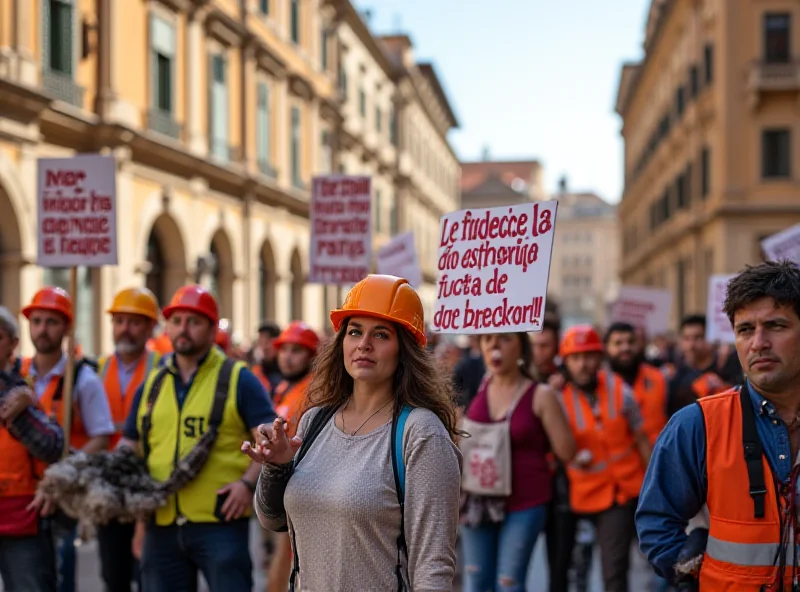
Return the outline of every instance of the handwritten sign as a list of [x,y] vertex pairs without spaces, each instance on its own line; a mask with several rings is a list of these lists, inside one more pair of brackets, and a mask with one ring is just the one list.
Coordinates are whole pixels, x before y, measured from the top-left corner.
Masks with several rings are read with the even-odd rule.
[[631,286],[623,286],[620,290],[619,296],[612,308],[611,314],[612,322],[626,322],[636,327],[643,328],[649,336],[656,336],[667,332],[669,328],[669,321],[672,296],[668,290]]
[[113,157],[97,155],[79,155],[71,158],[43,158],[38,160],[38,185],[37,198],[38,220],[38,242],[37,265],[43,267],[98,266],[117,265],[116,193],[116,163]]
[[509,207],[463,210],[442,216],[438,265],[437,298],[433,319],[433,327],[436,332],[474,334],[501,332],[541,331],[548,280],[556,218],[557,201],[519,204]]
[[723,311],[723,307],[726,295],[728,282],[736,275],[732,274],[730,275],[716,275],[710,276],[708,282],[707,315],[707,333],[706,337],[709,342],[719,341],[721,343],[735,343],[735,336],[729,318]]
[[408,232],[395,237],[378,250],[376,258],[376,266],[378,274],[387,274],[406,278],[413,287],[418,288],[422,283],[422,274],[418,259],[413,232]]
[[795,263],[800,264],[800,223],[779,233],[770,236],[762,241],[761,245],[767,260],[774,261],[787,259]]
[[312,182],[310,264],[309,282],[342,285],[355,284],[369,274],[371,261],[371,178],[367,176],[347,176],[335,175],[315,177]]

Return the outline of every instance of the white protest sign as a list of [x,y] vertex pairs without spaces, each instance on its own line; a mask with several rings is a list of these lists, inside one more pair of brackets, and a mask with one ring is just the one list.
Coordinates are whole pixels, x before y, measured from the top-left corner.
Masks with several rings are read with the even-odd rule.
[[735,343],[735,336],[729,318],[723,311],[723,306],[726,294],[728,282],[736,275],[734,273],[729,275],[716,275],[710,276],[708,282],[707,315],[707,328],[706,335],[707,341],[712,342],[718,341],[722,343]]
[[393,238],[376,252],[376,268],[378,273],[398,276],[407,279],[414,288],[419,288],[422,282],[422,274],[418,259],[413,232],[407,232]]
[[770,236],[762,241],[761,245],[767,260],[772,261],[787,259],[795,263],[800,264],[800,223],[781,232]]
[[557,201],[518,204],[510,207],[463,210],[442,216],[438,265],[437,298],[433,319],[433,330],[443,333],[479,334],[483,333],[540,331],[543,319],[556,217]]
[[654,336],[668,332],[670,312],[672,297],[670,292],[666,290],[632,286],[623,286],[616,301],[613,306],[611,314],[612,322],[626,322],[636,327],[643,328],[649,336]]
[[355,284],[369,274],[371,263],[371,178],[367,176],[352,176],[333,175],[315,177],[312,182],[312,197],[310,213],[311,232],[310,247],[310,274],[308,281],[312,283],[337,284]]
[[38,185],[37,198],[38,220],[38,242],[37,265],[43,267],[62,267],[83,266],[94,267],[117,264],[116,183],[116,163],[114,157],[97,155],[79,155],[68,158],[42,158],[38,160]]

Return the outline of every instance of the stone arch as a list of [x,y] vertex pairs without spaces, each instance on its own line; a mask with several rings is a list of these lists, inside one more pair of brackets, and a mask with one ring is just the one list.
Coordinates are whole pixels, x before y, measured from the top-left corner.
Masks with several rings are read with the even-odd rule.
[[277,274],[275,256],[269,238],[263,242],[258,259],[259,270],[258,281],[258,291],[259,313],[260,321],[270,320],[275,322],[276,316],[276,306],[275,308]]
[[211,257],[210,268],[208,269],[211,289],[217,299],[221,318],[232,320],[233,312],[233,284],[235,276],[231,241],[225,229],[219,228],[212,236],[209,247],[209,253]]
[[19,311],[21,307],[21,268],[24,260],[22,254],[22,234],[19,222],[11,199],[8,192],[2,184],[0,184],[0,293],[1,303],[11,311]]
[[146,285],[157,297],[162,308],[167,304],[177,289],[186,283],[188,275],[186,263],[186,250],[181,231],[175,219],[167,213],[162,213],[154,221],[144,242],[145,249],[146,273]]
[[291,255],[289,268],[291,276],[289,284],[290,293],[289,302],[289,312],[290,320],[303,320],[304,310],[304,300],[303,296],[305,280],[302,259],[299,249],[296,246]]

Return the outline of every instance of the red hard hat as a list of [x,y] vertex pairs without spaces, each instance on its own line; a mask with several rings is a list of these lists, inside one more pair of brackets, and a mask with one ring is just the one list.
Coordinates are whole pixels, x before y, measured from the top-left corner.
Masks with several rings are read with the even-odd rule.
[[217,303],[214,297],[204,288],[198,285],[188,285],[178,289],[171,299],[169,306],[165,307],[162,313],[165,319],[169,319],[173,313],[180,311],[194,312],[202,315],[208,318],[216,325],[219,321],[219,316]]
[[568,329],[564,335],[560,345],[560,356],[564,358],[572,354],[578,353],[603,352],[604,350],[601,338],[594,328],[589,325],[580,325]]
[[315,331],[306,323],[302,321],[293,321],[284,329],[277,339],[273,342],[275,347],[279,349],[282,345],[289,344],[295,344],[303,346],[311,350],[315,355],[319,344],[319,337]]
[[72,324],[73,318],[72,303],[69,295],[64,289],[57,287],[44,287],[35,294],[30,304],[22,309],[22,314],[29,319],[32,313],[37,310],[45,310],[57,312],[62,314],[66,317],[68,322]]

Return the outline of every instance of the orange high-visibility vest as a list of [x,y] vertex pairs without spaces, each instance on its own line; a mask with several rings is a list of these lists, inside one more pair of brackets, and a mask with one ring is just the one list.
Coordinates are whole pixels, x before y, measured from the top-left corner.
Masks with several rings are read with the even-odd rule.
[[[63,426],[63,405],[60,397],[56,401],[55,396],[58,390],[58,385],[62,378],[61,376],[53,376],[47,386],[44,394],[39,401],[40,406],[46,414]],[[77,449],[81,449],[90,439],[83,424],[77,402],[77,394],[73,389],[73,406],[72,421],[70,431],[70,445]],[[30,370],[32,363],[32,358],[24,358],[20,368],[20,373],[23,378],[30,379]],[[75,376],[76,383],[78,377]]]
[[308,387],[312,379],[312,375],[309,373],[302,379],[294,384],[284,380],[276,387],[273,399],[277,415],[286,419],[288,423],[286,432],[288,437],[294,437],[299,423],[299,419],[298,415],[302,408]]
[[693,381],[691,387],[693,391],[698,398],[702,398],[713,395],[725,392],[734,386],[724,382],[715,372],[706,372]]
[[7,429],[0,427],[0,497],[33,496],[36,491],[40,473],[38,469],[39,464],[22,444],[10,435]]
[[[153,351],[145,351],[138,362],[124,394],[120,386],[118,368],[118,359],[116,355],[112,355],[99,361],[100,377],[104,384],[113,422],[116,426],[124,422],[130,412],[135,393],[158,362],[160,355]],[[118,431],[110,439],[110,449],[114,449],[121,436]]]
[[642,427],[652,446],[667,423],[667,388],[665,376],[656,368],[647,364],[641,364],[637,378],[633,386],[634,397],[640,409],[643,422]]
[[596,391],[597,417],[587,397],[570,383],[563,390],[563,402],[578,450],[589,450],[592,455],[591,466],[581,468],[572,462],[567,468],[570,485],[570,504],[575,513],[595,513],[604,511],[616,504],[623,504],[638,497],[644,477],[644,466],[624,412],[624,384],[621,378],[610,372],[600,371],[598,375],[598,385]]
[[251,367],[251,372],[257,377],[268,394],[272,395],[273,387],[268,377],[264,372],[260,364],[256,364]]
[[[762,584],[769,584],[777,573],[773,563],[781,541],[780,514],[774,478],[766,458],[762,456],[766,493],[764,497],[764,518],[754,518],[754,504],[749,492],[749,479],[743,445],[741,400],[738,390],[730,390],[724,393],[703,398],[698,401],[702,409],[705,426],[708,488],[706,499],[710,517],[709,536],[699,578],[700,590],[719,592],[758,592]],[[792,552],[791,543],[788,551],[784,590],[791,590]]]

